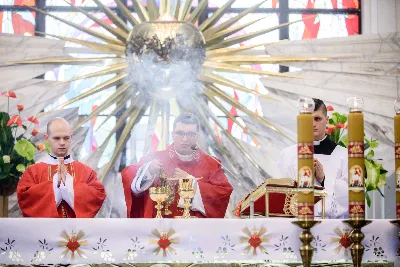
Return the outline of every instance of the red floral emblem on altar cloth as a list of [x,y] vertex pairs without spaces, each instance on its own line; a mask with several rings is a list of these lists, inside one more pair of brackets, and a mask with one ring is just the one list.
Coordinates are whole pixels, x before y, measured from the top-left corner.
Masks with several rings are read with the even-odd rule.
[[156,229],[155,229],[150,233],[156,238],[151,238],[150,240],[150,244],[154,244],[158,246],[152,251],[154,255],[158,255],[162,250],[163,257],[167,257],[167,251],[175,255],[177,254],[175,250],[175,249],[170,245],[179,243],[179,238],[173,237],[176,233],[174,229],[171,228],[168,232],[165,232],[162,228],[161,232]]
[[81,249],[82,246],[87,246],[88,244],[87,240],[82,240],[85,235],[83,231],[79,231],[77,235],[74,231],[71,232],[71,236],[66,233],[68,232],[64,231],[63,231],[60,236],[66,240],[64,241],[59,241],[58,243],[59,247],[65,247],[66,249],[62,252],[61,257],[62,258],[67,257],[70,253],[71,255],[71,260],[75,260],[75,251],[81,258],[86,258],[85,254],[84,253]]
[[312,158],[314,153],[314,147],[313,143],[298,143],[298,157],[301,158]]
[[337,227],[332,231],[334,232],[336,236],[331,238],[331,243],[336,243],[339,245],[333,250],[334,254],[338,254],[341,253],[342,247],[344,251],[344,255],[347,256],[349,255],[350,247],[352,244],[352,242],[350,236],[350,230],[341,231],[339,227]]
[[267,249],[264,247],[265,243],[269,243],[269,238],[267,236],[267,232],[266,228],[262,226],[259,230],[255,226],[252,231],[247,227],[245,227],[242,231],[245,235],[244,237],[240,237],[240,241],[242,244],[246,244],[246,246],[244,249],[243,254],[248,254],[252,249],[253,253],[251,253],[255,256],[257,255],[257,251],[262,252],[260,253],[268,254]]

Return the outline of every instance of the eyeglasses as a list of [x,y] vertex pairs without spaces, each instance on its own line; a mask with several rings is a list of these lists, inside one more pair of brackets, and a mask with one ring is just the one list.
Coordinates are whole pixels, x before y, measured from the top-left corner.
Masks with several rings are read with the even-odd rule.
[[188,139],[192,139],[196,137],[197,135],[197,133],[192,132],[188,132],[186,133],[181,131],[178,131],[174,132],[178,137],[182,139],[186,136]]

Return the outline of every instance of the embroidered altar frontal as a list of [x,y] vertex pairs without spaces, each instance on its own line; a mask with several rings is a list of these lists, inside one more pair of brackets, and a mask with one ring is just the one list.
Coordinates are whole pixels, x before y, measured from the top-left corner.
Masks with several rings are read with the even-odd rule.
[[[299,248],[301,244],[298,237],[301,229],[291,224],[292,219],[279,218],[273,219],[194,219],[190,220],[174,219],[49,219],[12,218],[8,219],[0,219],[0,264],[66,264],[89,263],[93,264],[108,263],[197,262],[222,262],[226,263],[267,261],[280,262],[300,262]],[[351,261],[350,248],[351,242],[349,236],[350,228],[338,220],[324,220],[312,230],[314,237],[312,244],[315,249],[313,262],[325,261]],[[363,229],[365,236],[363,243],[365,247],[364,260],[395,262],[394,266],[399,266],[400,261],[397,261],[398,228],[391,224],[389,220],[375,220]]]

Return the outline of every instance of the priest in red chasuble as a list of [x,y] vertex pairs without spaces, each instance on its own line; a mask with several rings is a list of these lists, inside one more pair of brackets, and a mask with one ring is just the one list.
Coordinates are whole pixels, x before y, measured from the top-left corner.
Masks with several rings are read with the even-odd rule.
[[200,218],[224,218],[231,193],[233,189],[223,171],[221,167],[220,161],[207,154],[197,147],[196,144],[199,137],[199,131],[200,127],[198,119],[193,114],[184,114],[177,117],[174,123],[173,132],[173,143],[166,150],[156,152],[141,159],[139,163],[126,167],[122,173],[122,178],[127,208],[127,217],[132,218],[154,218],[156,214],[155,203],[150,198],[148,189],[152,186],[157,186],[160,182],[159,176],[163,174],[167,176],[167,181],[174,190],[175,193],[170,195],[170,204],[169,208],[171,214],[162,214],[163,218],[172,218],[175,216],[181,216],[183,212],[183,199],[181,199],[177,191],[178,179],[193,179],[195,186],[195,195],[192,200],[192,204],[190,214]]
[[18,184],[17,191],[18,202],[24,217],[68,218],[91,218],[95,216],[101,207],[106,195],[103,184],[97,179],[96,172],[84,164],[74,160],[69,153],[69,149],[72,137],[72,131],[70,125],[62,118],[54,118],[48,123],[45,138],[50,145],[50,149],[51,153],[45,161],[29,166],[22,176]]

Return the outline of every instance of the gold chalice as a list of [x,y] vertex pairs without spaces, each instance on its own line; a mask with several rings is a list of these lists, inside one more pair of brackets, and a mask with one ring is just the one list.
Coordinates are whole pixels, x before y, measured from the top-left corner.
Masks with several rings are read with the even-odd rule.
[[163,202],[168,198],[167,189],[166,187],[162,186],[160,187],[151,187],[149,188],[150,198],[157,203],[155,207],[157,209],[157,213],[155,218],[163,218],[162,215],[161,211],[163,207],[162,202]]
[[161,186],[165,187],[166,189],[167,198],[165,199],[164,208],[164,215],[171,215],[172,213],[169,209],[169,205],[171,205],[174,200],[174,195],[175,197],[173,184],[172,184],[168,181],[167,176],[164,170],[165,169],[162,169],[159,178],[160,178]]
[[180,179],[179,182],[178,192],[180,196],[184,199],[184,203],[183,208],[184,206],[184,211],[182,216],[176,216],[176,218],[188,219],[191,218],[197,218],[195,217],[190,215],[191,199],[194,197],[195,193],[195,186],[194,179]]

